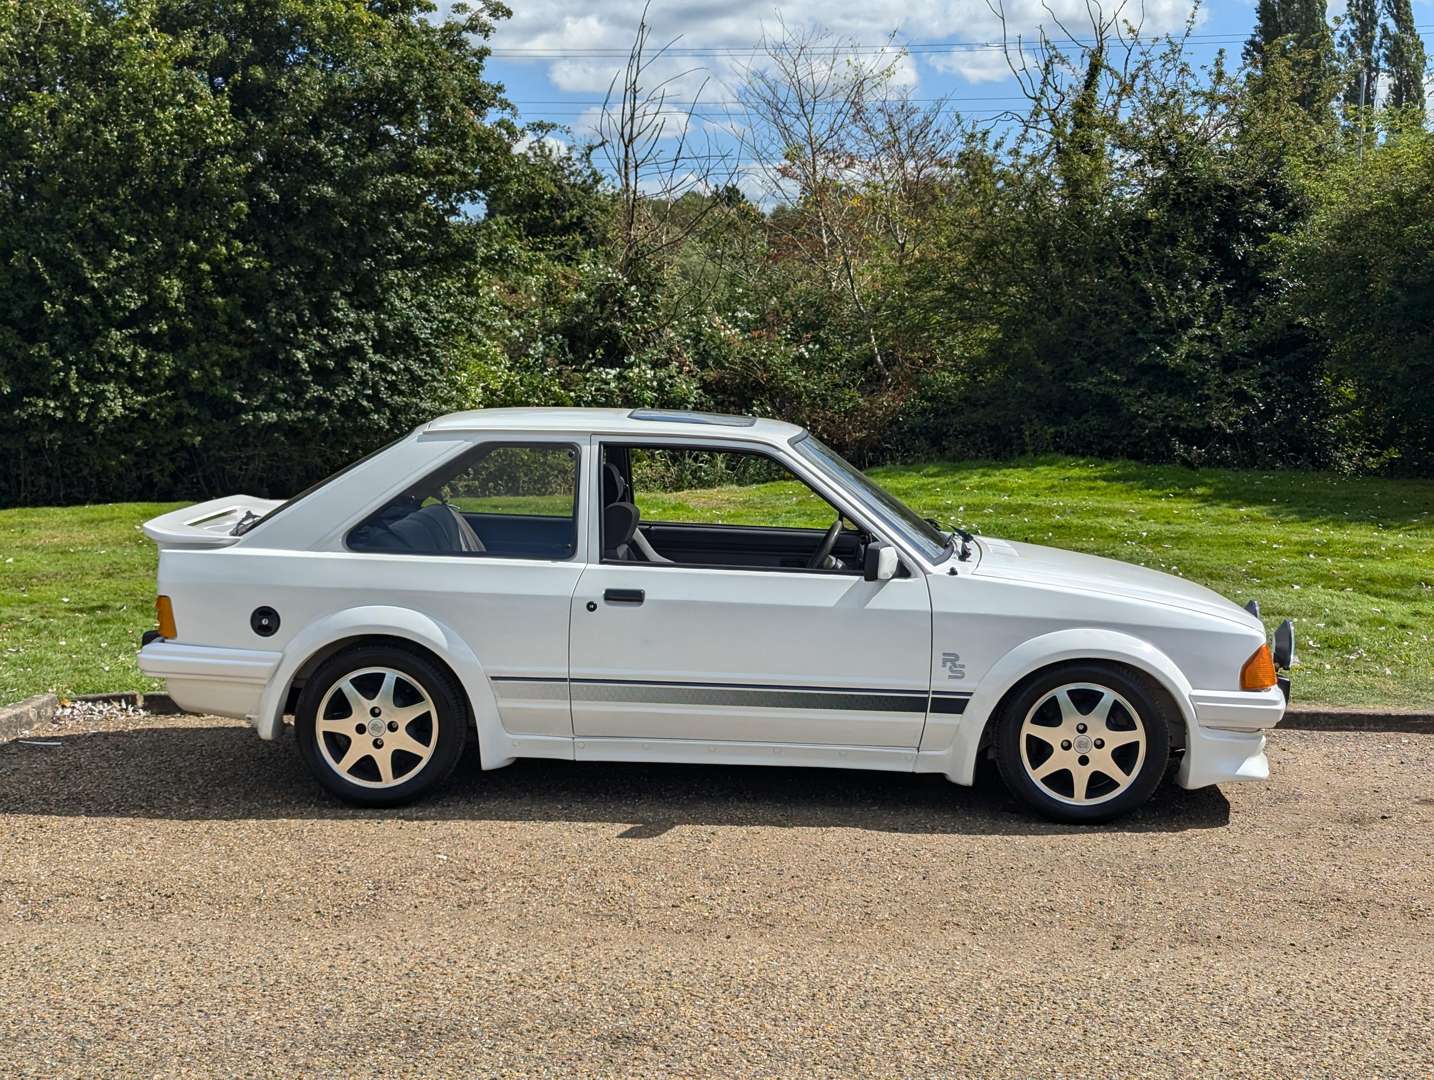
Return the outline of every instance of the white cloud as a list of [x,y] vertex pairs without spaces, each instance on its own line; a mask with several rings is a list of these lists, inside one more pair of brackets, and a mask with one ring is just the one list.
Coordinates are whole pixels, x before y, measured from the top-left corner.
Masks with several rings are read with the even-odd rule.
[[536,138],[528,134],[521,137],[513,146],[513,153],[526,154],[538,146],[542,146],[551,154],[557,157],[565,157],[572,152],[572,148],[568,141],[551,134]]
[[[732,50],[724,55],[663,57],[660,78],[694,66],[728,89],[752,56],[746,52],[780,21],[796,31],[820,27],[840,38],[876,46],[896,32],[899,41],[999,43],[1001,25],[984,0],[866,0],[861,3],[806,0],[790,0],[775,6],[771,0],[682,3],[670,1],[649,8],[653,49],[680,35],[676,49]],[[604,93],[631,42],[642,8],[631,0],[538,0],[515,6],[513,17],[500,23],[491,43],[509,63],[520,57],[504,50],[556,50],[564,53],[618,50],[612,56],[538,54],[530,61],[544,66],[553,85],[567,92]],[[1004,78],[1007,67],[999,49],[990,47],[927,51],[901,59],[894,77],[897,85],[916,85],[920,66],[927,65],[978,84]],[[1122,17],[1150,35],[1179,31],[1190,13],[1190,0],[1129,0]],[[1042,0],[1005,0],[1008,34],[1031,38],[1043,23],[1054,36],[1059,33]],[[1086,0],[1049,0],[1050,11],[1078,36],[1089,36]],[[679,83],[685,93],[692,93],[699,76],[686,76]]]

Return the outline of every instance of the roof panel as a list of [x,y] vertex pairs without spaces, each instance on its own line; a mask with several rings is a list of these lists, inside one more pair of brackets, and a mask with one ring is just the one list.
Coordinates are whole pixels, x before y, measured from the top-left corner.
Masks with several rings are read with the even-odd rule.
[[642,409],[560,408],[500,408],[453,413],[437,418],[425,427],[426,432],[493,431],[515,430],[650,436],[657,434],[695,434],[694,427],[725,428],[733,435],[756,436],[764,440],[783,441],[801,433],[801,427],[776,420],[699,413],[694,411]]

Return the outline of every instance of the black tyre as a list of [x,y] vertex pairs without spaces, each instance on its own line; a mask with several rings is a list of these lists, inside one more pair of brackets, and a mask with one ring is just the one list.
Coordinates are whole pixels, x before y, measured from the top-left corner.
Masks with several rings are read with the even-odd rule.
[[446,780],[461,757],[467,731],[467,711],[462,693],[450,674],[421,655],[390,646],[375,645],[346,650],[325,661],[305,683],[296,708],[296,734],[303,757],[319,783],[336,796],[360,806],[395,806],[415,800]]
[[1084,823],[1106,822],[1141,805],[1150,797],[1164,776],[1170,753],[1169,702],[1163,691],[1144,676],[1106,665],[1087,663],[1060,666],[1031,680],[1004,704],[993,745],[1001,777],[1012,794],[1042,815],[1057,821]]

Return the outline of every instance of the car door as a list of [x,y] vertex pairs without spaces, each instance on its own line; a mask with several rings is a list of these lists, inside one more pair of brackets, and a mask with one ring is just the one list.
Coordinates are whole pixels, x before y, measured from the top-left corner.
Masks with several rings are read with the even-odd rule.
[[[589,561],[574,593],[571,616],[570,689],[578,757],[584,756],[584,740],[691,740],[708,743],[791,744],[914,750],[919,745],[928,702],[931,611],[926,577],[918,572],[883,581],[865,581],[858,567],[813,571],[771,554],[783,545],[797,553],[816,549],[823,536],[820,517],[803,528],[769,529],[747,566],[698,565],[686,562],[631,561],[603,557],[600,519],[614,492],[595,498]],[[792,516],[786,489],[837,513],[771,451],[762,451],[769,466],[780,466],[786,481],[751,486],[761,494],[742,508],[741,484],[714,485],[724,504],[720,522],[648,522],[649,534],[659,540],[676,529],[711,530],[715,549],[743,531],[730,520],[741,517],[750,529],[770,503],[781,507],[772,516]],[[709,503],[700,487],[667,499],[660,491],[648,500],[648,509]],[[602,492],[605,454],[594,454],[591,483]],[[675,441],[661,444],[691,449],[702,444]],[[641,503],[643,479],[632,479]]]

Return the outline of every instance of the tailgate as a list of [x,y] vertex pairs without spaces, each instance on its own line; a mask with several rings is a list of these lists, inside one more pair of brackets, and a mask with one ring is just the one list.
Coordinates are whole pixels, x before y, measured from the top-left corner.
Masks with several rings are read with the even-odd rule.
[[143,532],[162,549],[213,548],[228,546],[238,541],[239,537],[232,534],[234,527],[249,513],[262,516],[280,505],[282,500],[269,500],[243,495],[232,495],[200,503],[164,514],[144,523]]

